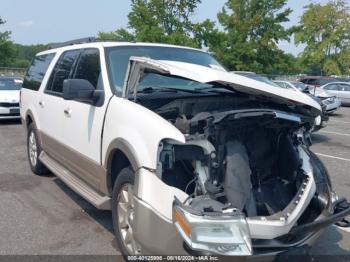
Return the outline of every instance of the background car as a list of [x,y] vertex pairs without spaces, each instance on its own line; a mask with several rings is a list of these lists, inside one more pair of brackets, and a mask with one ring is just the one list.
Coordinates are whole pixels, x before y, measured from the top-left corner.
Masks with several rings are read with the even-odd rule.
[[20,117],[19,103],[20,95],[20,91],[23,80],[19,78],[11,77],[0,77],[0,119],[19,119]]
[[275,80],[277,81],[272,81],[277,84],[281,87],[286,88],[294,88],[300,91],[305,93],[309,93],[309,89],[304,83],[297,81],[289,81]]
[[326,122],[330,119],[329,118],[327,111],[327,105],[323,103],[321,99],[320,98],[309,93],[309,88],[304,84],[300,82],[296,81],[286,81],[279,80],[273,82],[277,84],[281,87],[284,88],[294,89],[295,90],[306,94],[313,98],[315,101],[319,103],[322,108],[322,115],[321,115],[315,119],[315,124],[313,130],[313,132],[315,132],[326,126]]
[[256,72],[242,71],[233,71],[231,72],[240,75],[245,76],[252,79],[269,84],[273,86],[280,87],[280,86],[272,81],[266,77],[255,73]]
[[313,132],[317,131],[324,127],[329,118],[327,115],[327,105],[324,104],[321,99],[317,97],[312,95],[308,92],[308,88],[304,85],[302,86],[303,83],[297,82],[296,81],[293,83],[301,83],[299,84],[292,84],[292,82],[286,81],[273,81],[269,79],[268,78],[257,74],[253,72],[241,71],[233,71],[232,73],[238,74],[255,80],[269,84],[276,87],[281,88],[292,89],[298,92],[303,92],[299,89],[303,89],[304,92],[311,97],[318,103],[319,103],[322,109],[322,113],[320,116],[316,117],[313,129]]
[[336,82],[332,83],[329,83],[322,86],[321,88],[331,94],[335,96],[339,99],[340,99],[342,105],[346,105],[349,106],[350,104],[350,83],[348,82]]
[[314,89],[310,90],[310,93],[316,97],[320,98],[322,102],[326,107],[326,112],[327,114],[331,114],[338,110],[342,103],[340,99],[339,99],[333,94],[332,94],[326,90],[319,87],[315,87]]
[[298,81],[303,83],[309,87],[319,87],[328,83],[335,82],[338,80],[332,77],[314,76],[305,76],[307,77],[302,77],[298,79]]

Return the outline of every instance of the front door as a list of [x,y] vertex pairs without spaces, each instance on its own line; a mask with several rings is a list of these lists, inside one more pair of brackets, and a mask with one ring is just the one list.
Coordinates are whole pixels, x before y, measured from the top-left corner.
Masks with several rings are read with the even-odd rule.
[[[64,142],[70,149],[68,163],[73,172],[86,182],[99,189],[101,178],[104,174],[104,170],[101,166],[101,140],[104,118],[107,102],[105,102],[103,106],[99,107],[82,102],[68,100],[64,102],[63,135]],[[88,48],[83,50],[77,63],[73,77],[75,79],[83,79],[87,80],[97,89],[103,90],[103,83],[101,69],[100,50],[96,48]],[[105,97],[105,101],[109,98]]]

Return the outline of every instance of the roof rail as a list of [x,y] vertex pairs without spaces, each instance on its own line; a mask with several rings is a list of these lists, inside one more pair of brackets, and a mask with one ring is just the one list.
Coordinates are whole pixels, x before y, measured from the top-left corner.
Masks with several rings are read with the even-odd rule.
[[57,48],[72,45],[88,43],[97,42],[96,38],[94,37],[85,37],[87,38],[82,38],[65,42],[59,43],[57,43],[51,44],[51,48]]

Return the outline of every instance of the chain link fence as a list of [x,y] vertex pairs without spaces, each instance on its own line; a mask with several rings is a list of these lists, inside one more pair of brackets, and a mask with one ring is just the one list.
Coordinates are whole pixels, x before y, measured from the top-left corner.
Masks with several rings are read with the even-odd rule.
[[0,76],[9,76],[24,77],[24,76],[26,72],[27,68],[14,68],[4,67],[0,67]]

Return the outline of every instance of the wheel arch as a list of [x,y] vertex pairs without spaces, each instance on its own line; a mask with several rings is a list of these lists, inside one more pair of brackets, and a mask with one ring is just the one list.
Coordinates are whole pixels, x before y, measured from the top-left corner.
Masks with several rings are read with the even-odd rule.
[[24,123],[23,123],[27,132],[28,132],[28,128],[30,124],[33,124],[35,129],[37,133],[40,146],[42,146],[42,139],[40,131],[38,130],[38,126],[36,120],[36,119],[32,111],[28,109],[25,115]]
[[114,183],[116,180],[121,170],[126,167],[130,166],[135,173],[141,166],[141,165],[136,156],[136,152],[132,146],[125,139],[119,138],[112,141],[109,146],[107,150],[104,166],[107,171],[107,188],[109,193],[111,194],[113,187]]

